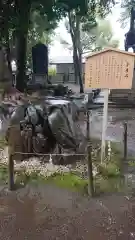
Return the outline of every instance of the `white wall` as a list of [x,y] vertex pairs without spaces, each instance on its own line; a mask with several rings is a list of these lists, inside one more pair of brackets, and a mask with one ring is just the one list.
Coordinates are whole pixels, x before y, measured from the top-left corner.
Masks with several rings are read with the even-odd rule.
[[50,76],[50,78],[49,78],[52,83],[54,84],[55,82],[55,84],[58,83],[63,83],[61,84],[65,83],[68,84],[66,83],[70,83],[74,84],[75,82],[75,78],[73,73],[72,73],[68,75],[68,79],[64,81],[64,74],[63,73],[59,74],[57,72],[56,76]]
[[56,67],[56,71],[58,74],[61,73],[59,74],[63,73],[68,74],[69,73],[73,73],[74,71],[74,65],[71,63],[72,64],[68,63],[62,63],[64,64],[61,63],[59,64],[57,64]]
[[[74,72],[74,67],[73,63],[58,63],[60,64],[56,64],[56,72],[59,74],[73,74]],[[83,65],[83,73],[84,71],[84,63]]]

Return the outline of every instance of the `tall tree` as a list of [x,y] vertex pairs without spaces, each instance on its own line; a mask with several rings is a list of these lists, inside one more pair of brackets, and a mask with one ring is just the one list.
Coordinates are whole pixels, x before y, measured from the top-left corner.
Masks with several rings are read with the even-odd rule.
[[[81,38],[82,54],[84,54],[88,52],[92,52],[101,50],[105,48],[106,47],[110,47],[117,48],[119,44],[119,40],[115,38],[114,39],[114,35],[111,24],[110,24],[109,20],[104,19],[97,20],[97,25],[91,29],[91,28],[86,30],[88,31],[82,31],[81,29]],[[61,44],[71,52],[73,52],[73,45],[65,39],[64,40],[61,36],[60,38]],[[67,22],[65,25],[67,26]]]
[[78,11],[78,9],[68,11],[69,33],[70,31],[73,47],[73,59],[74,63],[75,77],[76,81],[79,81],[80,87],[80,93],[83,93],[84,91],[83,87],[82,68],[82,55],[81,36],[81,30],[87,30],[92,28],[95,27],[96,23],[96,18],[97,12],[102,16],[106,15],[109,12],[111,7],[115,4],[115,1],[113,0],[98,0],[100,1],[89,0],[88,3],[88,10],[86,14],[82,16]]
[[[41,16],[46,16],[46,17],[48,21],[52,25],[54,24],[53,23],[58,21],[65,13],[71,9],[75,8],[80,9],[85,9],[86,5],[87,5],[85,1],[79,0],[72,1],[70,0],[46,0],[48,1],[40,0],[5,0],[0,2],[0,25],[2,32],[2,37],[6,38],[6,32],[10,30],[13,29],[14,35],[16,36],[17,40],[17,66],[18,70],[17,77],[17,88],[21,91],[23,91],[24,87],[25,70],[26,66],[26,59],[27,39],[30,26],[30,18],[31,14],[34,10],[39,11],[39,12]],[[2,31],[3,26],[5,27],[6,25],[6,31]],[[8,5],[8,9],[7,11],[7,7]]]
[[30,21],[31,2],[30,0],[24,0],[23,2],[20,0],[18,0],[16,4],[17,4],[18,23],[17,36],[17,71],[16,86],[18,90],[23,91],[25,86],[24,85],[25,74],[26,64],[26,58],[27,40],[28,32]]
[[11,70],[10,52],[10,41],[12,37],[13,39],[13,33],[17,25],[16,12],[15,8],[15,4],[14,0],[5,0],[0,2],[0,44],[6,47],[7,53],[7,59],[10,72]]
[[59,20],[67,10],[67,9],[71,9],[75,8],[80,9],[82,9],[78,7],[85,7],[85,3],[84,3],[80,0],[73,1],[69,0],[56,0],[58,1],[50,0],[45,1],[43,0],[37,0],[39,1],[33,0],[24,0],[23,2],[20,0],[16,0],[18,5],[18,8],[17,8],[20,12],[19,16],[18,43],[18,47],[17,54],[18,52],[17,64],[18,68],[17,81],[17,87],[21,92],[24,88],[25,69],[26,65],[26,57],[27,39],[29,26],[30,20],[30,12],[34,9],[38,10],[42,16],[46,16],[48,21],[48,22],[53,24],[54,22]]

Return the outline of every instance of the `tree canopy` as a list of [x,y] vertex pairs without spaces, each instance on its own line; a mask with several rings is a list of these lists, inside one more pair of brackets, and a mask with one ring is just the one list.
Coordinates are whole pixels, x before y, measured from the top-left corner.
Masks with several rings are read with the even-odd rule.
[[[57,22],[65,15],[68,10],[77,9],[78,13],[82,15],[87,11],[87,1],[77,0],[72,1],[70,0],[45,0],[47,1],[41,0],[2,0],[0,3],[0,24],[1,32],[0,30],[1,37],[0,35],[1,43],[7,45],[10,50],[9,41],[16,45],[16,49],[17,67],[18,71],[17,78],[17,88],[22,91],[24,88],[24,80],[25,74],[26,60],[27,38],[29,38],[27,43],[32,35],[32,31],[37,37],[46,35],[40,32],[48,32],[56,27]],[[40,24],[36,24],[31,29],[31,24],[39,22],[40,19]],[[42,27],[44,23],[44,28]]]
[[88,51],[97,51],[101,50],[106,47],[118,47],[119,43],[119,42],[115,37],[114,39],[112,27],[109,21],[110,20],[103,20],[99,19],[98,21],[97,19],[97,26],[93,28],[88,31],[84,32],[84,30],[81,35],[81,41],[83,52],[84,53]]
[[79,82],[80,86],[80,91],[82,94],[83,90],[83,82],[82,77],[83,79],[82,70],[82,59],[83,47],[81,41],[81,34],[82,36],[84,35],[82,34],[87,33],[87,37],[86,34],[85,34],[85,38],[86,36],[88,42],[88,34],[97,24],[97,20],[96,22],[97,16],[105,17],[109,12],[110,12],[112,7],[115,3],[115,1],[113,0],[90,0],[86,2],[88,7],[87,11],[84,15],[80,15],[78,11],[78,9],[72,10],[72,9],[68,11],[68,22],[66,25],[66,27],[71,36],[73,48],[73,58],[76,82],[80,81]]
[[[27,40],[28,38],[28,44],[31,44],[32,40],[32,35],[34,35],[34,39],[39,37],[44,37],[46,32],[47,33],[55,28],[59,20],[64,16],[70,16],[70,32],[75,40],[79,39],[79,32],[75,29],[79,27],[80,21],[83,22],[83,28],[87,29],[90,25],[93,26],[95,25],[95,18],[97,11],[102,15],[104,15],[109,11],[113,4],[115,4],[115,0],[54,0],[19,0],[1,0],[0,5],[0,29],[1,27],[0,35],[1,43],[7,44],[7,49],[10,50],[10,45],[16,45],[16,54],[18,74],[17,75],[17,88],[22,91],[24,88],[24,83],[26,63],[26,58]],[[76,49],[76,54],[79,46],[79,40],[78,45]],[[35,22],[40,22],[40,24],[35,24]],[[75,48],[75,41],[74,43],[74,50]],[[74,37],[76,31],[76,37]]]
[[49,23],[46,16],[41,16],[39,12],[35,11],[31,13],[31,22],[28,33],[27,42],[27,67],[31,68],[32,66],[32,47],[38,43],[39,42],[41,42],[45,44],[49,47],[52,41],[52,38],[54,34],[54,30],[57,26],[57,22],[54,22],[52,26],[51,25],[50,21]]
[[135,1],[131,0],[122,0],[121,3],[121,12],[119,21],[120,21],[122,29],[123,28],[124,28],[129,25],[131,12],[132,7],[134,7],[135,9]]

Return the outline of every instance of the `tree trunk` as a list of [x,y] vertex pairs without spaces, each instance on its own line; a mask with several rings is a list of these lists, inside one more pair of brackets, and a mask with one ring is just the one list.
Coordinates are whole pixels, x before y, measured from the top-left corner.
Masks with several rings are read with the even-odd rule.
[[78,73],[79,77],[78,75],[79,79],[80,89],[80,93],[84,93],[84,90],[82,78],[81,67],[79,66],[81,66],[79,58],[79,56],[77,56],[77,61]]
[[77,44],[77,40],[74,39],[73,42],[75,40],[74,50],[75,56],[75,63],[74,63],[76,66],[77,70],[77,74],[80,87],[80,93],[84,93],[84,90],[82,78],[82,67],[81,69],[82,64],[82,60],[80,58],[78,51]]
[[76,15],[76,42],[78,55],[78,59],[79,73],[80,90],[80,93],[84,93],[83,81],[83,77],[82,74],[83,76],[82,69],[82,48],[81,43],[80,28],[80,16],[78,15]]
[[8,24],[10,20],[9,12],[10,10],[11,0],[8,0],[7,3],[4,8],[5,15],[6,17],[5,16],[3,24],[4,28],[4,34],[5,32],[4,37],[5,35],[4,39],[6,50],[6,59],[8,64],[8,68],[11,74],[12,74],[11,60],[10,47],[9,40],[10,42],[9,37],[9,28]]
[[26,62],[26,58],[27,42],[27,38],[29,25],[30,13],[31,6],[31,2],[27,0],[24,0],[23,2],[23,4],[21,0],[20,3],[19,7],[20,11],[20,18],[18,34],[17,41],[17,74],[16,83],[16,87],[19,91],[23,92],[25,88],[25,78]]
[[7,36],[6,43],[6,47],[7,61],[9,70],[12,75],[11,59],[11,54],[10,50],[9,37],[9,33]]
[[78,54],[77,45],[77,40],[76,42],[75,38],[74,36],[72,42],[73,40],[74,55],[74,59],[73,57],[74,63],[74,67],[75,69],[74,70],[76,75],[77,83],[79,83],[80,87],[80,93],[83,93],[84,92],[83,87],[81,75],[80,63]]
[[73,49],[73,60],[74,68],[74,72],[75,82],[76,84],[79,83],[78,78],[77,66],[77,62],[76,57],[77,59],[75,49],[73,46],[74,51]]
[[27,40],[26,36],[23,35],[23,33],[19,33],[18,39],[17,54],[17,74],[16,83],[16,87],[19,91],[23,92],[25,87],[24,85],[25,81],[25,76],[26,60],[26,54]]
[[80,88],[80,93],[84,93],[84,90],[82,78],[82,62],[80,48],[81,44],[80,46],[80,19],[77,15],[76,18],[76,25],[73,18],[72,20],[72,15],[69,11],[68,16],[69,18],[70,32],[73,45],[73,56],[74,66],[75,76],[75,80],[76,82],[76,77],[79,82]]

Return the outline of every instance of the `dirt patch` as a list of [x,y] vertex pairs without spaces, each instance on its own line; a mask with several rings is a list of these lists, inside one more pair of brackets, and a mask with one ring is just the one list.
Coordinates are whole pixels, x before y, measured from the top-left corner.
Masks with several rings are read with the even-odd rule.
[[121,239],[125,240],[130,239],[135,239],[135,206],[134,201],[129,200],[122,196],[110,196],[98,199],[91,199],[85,198],[79,195],[66,190],[59,189],[53,186],[47,185],[43,186],[28,186],[24,189],[10,193],[5,190],[1,192],[0,200],[1,204],[0,211],[0,239],[6,240],[8,239],[12,240],[25,239],[34,240],[51,239],[49,240],[58,239],[73,239],[77,240],[88,239],[106,240],[110,239],[112,240]]

